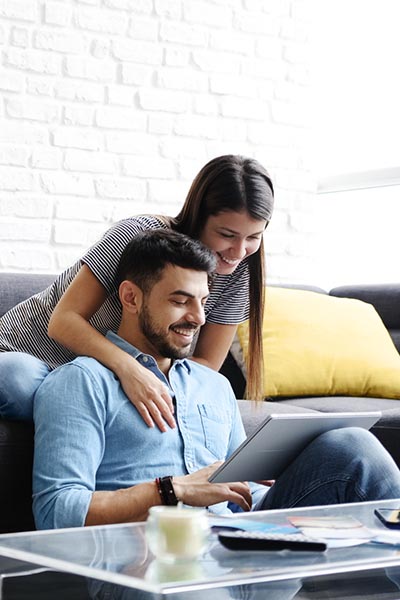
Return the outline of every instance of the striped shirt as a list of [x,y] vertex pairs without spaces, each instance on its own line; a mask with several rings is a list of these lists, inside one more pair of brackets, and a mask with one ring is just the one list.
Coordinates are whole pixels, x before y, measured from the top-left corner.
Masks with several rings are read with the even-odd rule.
[[[83,264],[87,265],[108,292],[106,300],[89,321],[96,330],[105,335],[108,330],[117,332],[121,317],[121,307],[115,282],[116,271],[122,251],[130,240],[140,231],[168,227],[160,220],[151,216],[137,216],[119,221],[106,232],[101,239],[90,248],[87,253],[72,266],[58,276],[52,285],[41,292],[15,306],[0,318],[0,351],[14,351],[28,353],[42,360],[52,369],[74,359],[76,355],[50,338],[47,333],[48,323],[53,310],[63,294],[74,278]],[[206,322],[219,324],[237,324],[247,319],[249,315],[249,274],[247,261],[245,258],[231,275],[215,275],[205,307]]]

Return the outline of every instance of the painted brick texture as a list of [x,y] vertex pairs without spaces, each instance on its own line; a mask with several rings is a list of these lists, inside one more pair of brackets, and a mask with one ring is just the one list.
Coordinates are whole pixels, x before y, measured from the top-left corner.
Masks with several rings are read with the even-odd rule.
[[276,212],[270,227],[268,241],[270,278],[293,280],[300,269],[308,269],[309,254],[306,239],[310,234],[307,217],[315,186],[307,159],[311,128],[307,111],[310,86],[307,54],[310,18],[309,2],[301,0],[0,0],[0,270],[57,272],[71,263],[117,219],[143,212],[177,213],[193,178],[204,163],[222,153],[240,153],[258,158],[270,171],[276,186]]

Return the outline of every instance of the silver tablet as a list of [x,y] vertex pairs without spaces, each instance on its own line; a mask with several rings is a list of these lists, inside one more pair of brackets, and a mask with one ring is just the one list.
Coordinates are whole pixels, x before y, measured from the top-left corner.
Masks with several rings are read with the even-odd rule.
[[217,483],[237,481],[256,481],[276,479],[284,470],[314,438],[329,430],[347,427],[360,427],[369,430],[379,419],[382,413],[376,412],[340,413],[319,413],[271,414],[264,421],[211,476],[209,481]]

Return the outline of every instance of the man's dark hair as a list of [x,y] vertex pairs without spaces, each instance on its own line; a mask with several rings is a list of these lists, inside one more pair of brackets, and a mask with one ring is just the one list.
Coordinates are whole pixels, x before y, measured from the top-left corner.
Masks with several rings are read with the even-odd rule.
[[165,266],[169,264],[184,268],[206,272],[210,277],[216,267],[216,259],[212,251],[199,241],[191,238],[181,233],[168,229],[156,229],[140,232],[128,243],[121,256],[116,275],[116,283],[117,287],[126,279],[132,281],[144,292],[148,292],[151,287],[160,279]]

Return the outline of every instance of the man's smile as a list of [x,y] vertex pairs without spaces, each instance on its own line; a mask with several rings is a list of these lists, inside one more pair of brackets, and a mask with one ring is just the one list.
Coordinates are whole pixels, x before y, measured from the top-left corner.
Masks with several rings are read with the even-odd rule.
[[195,334],[198,330],[199,328],[194,326],[186,325],[185,326],[179,325],[174,325],[176,326],[171,326],[170,328],[173,332],[174,333],[180,336],[181,336],[187,340],[189,339],[192,340]]

